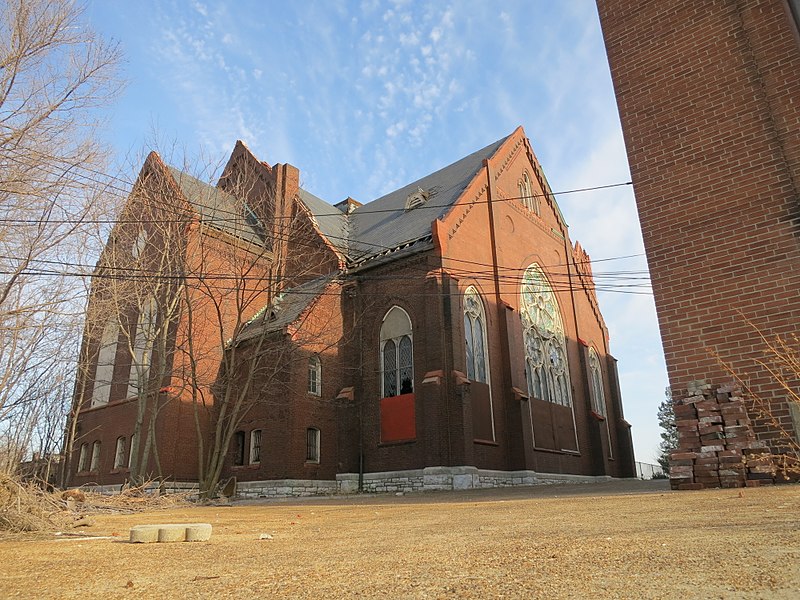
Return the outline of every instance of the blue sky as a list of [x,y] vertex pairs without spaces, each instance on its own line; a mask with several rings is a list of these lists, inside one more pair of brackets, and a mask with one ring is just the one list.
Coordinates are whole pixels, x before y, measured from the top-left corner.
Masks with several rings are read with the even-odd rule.
[[[127,87],[110,111],[105,134],[121,161],[150,148],[154,139],[218,166],[241,138],[262,161],[291,163],[301,170],[301,186],[332,204],[350,196],[365,203],[450,163],[523,126],[555,192],[630,181],[623,140],[594,0],[444,1],[279,2],[248,0],[204,2],[184,0],[92,1],[86,17],[100,33],[121,43]],[[655,412],[668,382],[651,295],[601,291],[599,300],[610,330],[612,351],[619,360],[625,415],[633,427],[637,460],[653,463],[659,439]],[[632,188],[626,187],[557,196],[574,241],[579,240],[594,260],[639,255],[596,263],[595,273],[643,272],[646,268]]]

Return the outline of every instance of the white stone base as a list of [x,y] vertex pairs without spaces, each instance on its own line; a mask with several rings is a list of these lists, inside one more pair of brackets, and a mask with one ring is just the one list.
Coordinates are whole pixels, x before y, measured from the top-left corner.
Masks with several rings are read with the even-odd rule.
[[[368,473],[363,473],[363,493],[402,493],[426,491],[460,490],[565,483],[593,483],[612,480],[611,476],[589,476],[565,474],[541,473],[530,471],[500,471],[479,469],[471,466],[456,467],[428,467],[423,469]],[[237,481],[236,498],[240,499],[327,496],[358,493],[358,473],[344,473],[336,475],[336,480],[301,480],[295,479],[248,481]],[[188,491],[197,490],[197,484],[186,482],[170,482],[164,485],[168,492]],[[82,486],[96,492],[111,494],[119,493],[121,485],[108,486]]]
[[[164,492],[169,493],[197,492],[199,484],[191,482],[184,482],[166,481],[163,486]],[[122,486],[121,484],[113,485],[83,485],[78,488],[101,494],[112,495],[120,493]],[[151,493],[161,488],[158,482],[153,482],[144,488],[146,492]]]
[[[591,476],[545,473],[530,471],[505,471],[485,470],[469,466],[461,467],[432,467],[416,470],[369,473],[363,474],[363,492],[380,493],[475,489],[562,483],[589,483],[612,480],[611,476]],[[358,474],[353,473],[337,474],[340,493],[353,493],[358,491]]]
[[236,498],[247,498],[301,497],[340,494],[336,481],[330,480],[307,480],[286,479],[282,480],[238,481],[236,488]]

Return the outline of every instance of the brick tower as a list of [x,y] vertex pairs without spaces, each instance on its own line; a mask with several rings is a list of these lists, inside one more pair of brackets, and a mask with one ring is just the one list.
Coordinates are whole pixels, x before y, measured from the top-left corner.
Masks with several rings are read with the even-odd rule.
[[[772,363],[764,344],[779,337],[797,349],[800,332],[800,37],[798,33],[800,1],[788,0],[597,0],[635,191],[673,396],[684,397],[692,381],[705,380],[716,385],[732,378],[719,364],[720,359],[741,376],[746,386],[767,404],[775,421],[751,408],[756,435],[775,449],[781,447],[782,429],[796,438],[800,420],[786,393],[760,362]],[[798,390],[797,374],[788,383]]]

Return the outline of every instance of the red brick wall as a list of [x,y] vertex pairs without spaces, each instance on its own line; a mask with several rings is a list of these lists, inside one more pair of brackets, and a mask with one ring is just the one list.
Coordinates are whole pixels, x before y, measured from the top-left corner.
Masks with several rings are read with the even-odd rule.
[[[332,479],[340,472],[339,453],[340,424],[336,419],[338,402],[336,398],[344,385],[341,353],[343,336],[340,297],[341,287],[331,284],[298,321],[287,338],[281,332],[263,342],[261,350],[270,353],[263,367],[258,369],[254,386],[245,403],[248,409],[238,429],[244,432],[248,451],[252,430],[262,430],[260,463],[234,466],[234,443],[229,449],[226,470],[227,476],[234,475],[241,481],[255,481],[269,479]],[[308,360],[315,355],[321,360],[321,394],[317,396],[308,392]],[[320,459],[318,463],[306,461],[306,431],[309,427],[320,430]],[[244,365],[253,349],[252,344],[241,346]]]
[[[597,0],[624,133],[650,269],[671,386],[676,394],[695,379],[730,380],[707,350],[713,349],[764,399],[774,401],[773,411],[786,428],[792,425],[781,390],[755,360],[763,355],[763,344],[754,327],[770,338],[796,334],[800,317],[800,113],[800,42],[782,0],[672,0]],[[757,429],[767,438],[774,436],[761,421]]]

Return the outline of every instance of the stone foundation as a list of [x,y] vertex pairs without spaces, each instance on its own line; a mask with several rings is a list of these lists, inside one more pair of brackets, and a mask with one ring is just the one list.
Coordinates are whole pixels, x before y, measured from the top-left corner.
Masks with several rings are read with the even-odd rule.
[[[611,476],[587,476],[564,474],[540,473],[532,471],[504,471],[484,470],[474,467],[464,466],[460,467],[429,467],[424,469],[370,473],[363,474],[363,492],[376,494],[475,489],[566,483],[592,483],[611,480]],[[358,473],[345,473],[336,475],[336,480],[302,480],[292,479],[237,482],[236,489],[236,499],[277,498],[344,495],[358,493]],[[170,482],[164,485],[166,492],[181,492],[197,490],[197,484],[185,482]],[[107,486],[82,486],[96,492],[111,494],[119,493],[121,485]],[[159,486],[152,486],[153,491]]]

